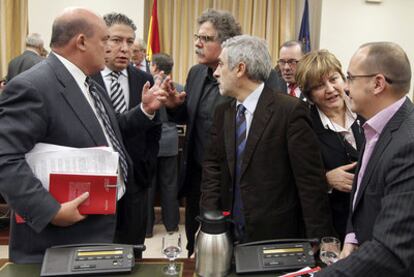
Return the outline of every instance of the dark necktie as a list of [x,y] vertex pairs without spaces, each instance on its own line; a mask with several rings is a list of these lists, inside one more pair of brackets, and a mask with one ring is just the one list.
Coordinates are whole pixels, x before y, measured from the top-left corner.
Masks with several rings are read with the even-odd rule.
[[234,190],[233,213],[233,218],[235,225],[235,234],[236,240],[240,241],[243,239],[245,222],[243,210],[243,204],[241,195],[240,182],[240,177],[242,161],[245,147],[246,143],[246,121],[245,114],[246,108],[240,103],[237,108],[236,121],[236,154],[235,175]]
[[121,72],[118,72],[114,71],[110,73],[111,79],[111,83],[110,87],[111,93],[110,98],[115,111],[119,113],[122,113],[126,111],[126,104],[123,91],[120,85],[119,80],[119,78]]
[[90,94],[94,104],[97,114],[102,121],[105,131],[110,140],[111,144],[114,149],[119,155],[119,160],[121,172],[122,177],[126,186],[127,183],[128,167],[126,155],[117,137],[116,136],[111,124],[107,113],[97,90],[90,77],[86,77],[86,83],[88,86],[88,90]]
[[295,88],[296,90],[297,85],[293,83],[290,83],[288,87],[289,89],[289,95],[296,97]]

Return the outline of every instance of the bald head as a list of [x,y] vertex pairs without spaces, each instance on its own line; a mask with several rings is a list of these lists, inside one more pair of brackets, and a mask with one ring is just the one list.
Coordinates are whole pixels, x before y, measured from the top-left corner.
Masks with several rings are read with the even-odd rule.
[[361,64],[361,68],[367,72],[372,73],[382,73],[386,77],[386,81],[393,90],[401,94],[407,94],[409,91],[411,79],[411,69],[409,60],[405,52],[398,44],[391,42],[373,42],[362,45],[358,50],[359,54],[364,56],[364,60]]
[[92,37],[94,30],[94,24],[101,18],[91,11],[86,9],[80,8],[66,8],[62,14],[55,19],[52,28],[52,35],[50,44],[51,48],[58,48],[66,46],[72,38],[81,33],[88,37]]
[[51,47],[54,52],[64,57],[70,61],[83,71],[87,75],[91,75],[96,73],[103,69],[105,64],[105,56],[106,44],[109,36],[107,26],[101,17],[89,10],[81,8],[71,8],[65,10],[61,15],[56,18],[53,24]]

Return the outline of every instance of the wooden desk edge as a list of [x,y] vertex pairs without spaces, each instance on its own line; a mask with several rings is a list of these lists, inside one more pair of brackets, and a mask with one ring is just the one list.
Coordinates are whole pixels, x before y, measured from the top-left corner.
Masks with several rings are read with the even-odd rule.
[[[192,277],[194,276],[195,268],[195,259],[179,259],[175,260],[178,262],[182,262],[184,264],[183,273],[182,277]],[[169,262],[165,259],[153,259],[146,258],[142,259],[137,259],[136,262],[139,263],[146,263],[146,262],[150,263],[155,262],[153,263],[160,262],[166,263]],[[0,259],[0,269],[1,269],[9,263],[9,259]]]

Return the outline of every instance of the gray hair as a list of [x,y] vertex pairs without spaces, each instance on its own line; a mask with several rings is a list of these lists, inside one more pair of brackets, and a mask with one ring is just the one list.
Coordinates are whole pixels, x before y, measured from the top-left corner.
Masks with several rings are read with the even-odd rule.
[[217,10],[211,9],[207,9],[209,10],[204,11],[197,20],[198,24],[201,25],[206,22],[210,22],[214,27],[217,32],[217,38],[221,43],[229,38],[234,36],[241,35],[241,29],[240,25],[236,21],[232,14],[226,11]]
[[386,80],[393,89],[405,94],[409,92],[411,77],[411,68],[409,60],[405,52],[398,44],[391,42],[372,42],[361,45],[360,49],[367,48],[368,51],[367,56],[363,64],[363,68],[368,71],[367,74],[381,73],[389,80]]
[[172,58],[170,55],[162,53],[160,53],[152,55],[152,58],[151,63],[157,66],[157,67],[160,71],[164,71],[165,74],[168,75],[171,73],[174,63]]
[[139,47],[143,50],[146,50],[147,49],[147,45],[145,41],[141,38],[137,38],[135,42],[136,42]]
[[294,40],[289,40],[291,41],[287,41],[282,44],[279,49],[280,50],[284,47],[288,48],[290,47],[299,46],[301,50],[302,54],[305,54],[305,48],[304,44],[300,41]]
[[44,42],[40,34],[36,33],[31,33],[33,34],[29,34],[26,38],[26,46],[31,47],[33,47],[38,48],[43,47]]
[[249,79],[257,81],[266,81],[270,74],[272,68],[271,61],[271,57],[265,40],[249,35],[240,35],[229,39],[222,43],[222,48],[227,50],[227,56],[228,68],[233,69],[238,63],[242,62],[246,64],[246,72]]
[[130,18],[123,14],[112,12],[114,13],[109,13],[103,16],[103,18],[107,26],[110,27],[116,24],[120,24],[125,25],[131,27],[135,32],[137,28],[133,21]]

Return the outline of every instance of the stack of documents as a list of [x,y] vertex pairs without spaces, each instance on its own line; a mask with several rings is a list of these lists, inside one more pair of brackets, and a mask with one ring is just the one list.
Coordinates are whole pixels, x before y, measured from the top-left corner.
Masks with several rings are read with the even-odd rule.
[[79,196],[85,192],[89,192],[89,198],[78,207],[81,214],[114,214],[116,209],[117,175],[119,154],[108,147],[78,148],[67,147],[42,143],[38,143],[30,152],[26,154],[26,160],[35,175],[46,189],[61,203],[69,201]]

